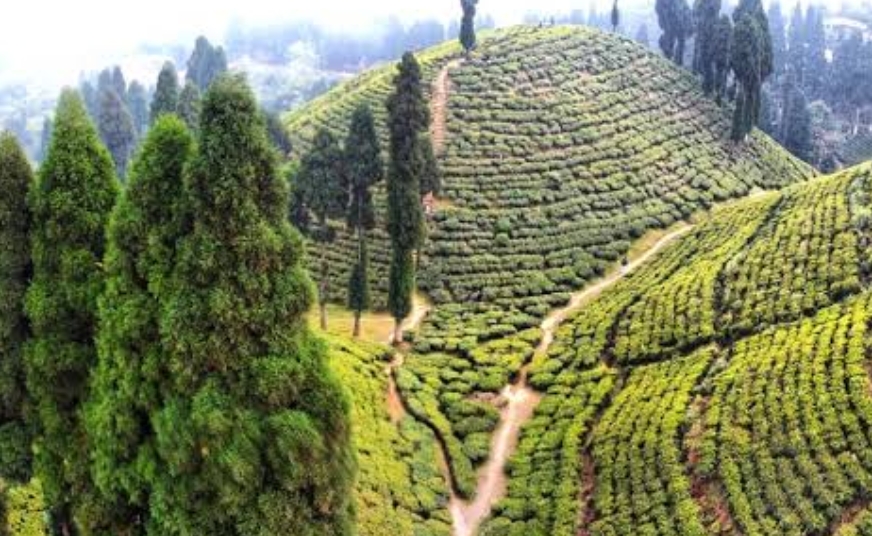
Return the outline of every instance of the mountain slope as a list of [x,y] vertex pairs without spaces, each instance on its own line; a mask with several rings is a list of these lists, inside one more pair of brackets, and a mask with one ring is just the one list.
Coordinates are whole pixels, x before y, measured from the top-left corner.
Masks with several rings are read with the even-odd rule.
[[872,384],[868,373],[872,339],[866,336],[872,311],[869,266],[872,166],[867,165],[721,208],[645,267],[613,287],[562,327],[550,352],[534,359],[530,382],[544,397],[522,434],[520,446],[510,465],[510,489],[482,534],[616,535],[631,534],[743,534],[747,535],[830,534],[836,529],[850,531],[855,516],[861,524],[872,488]]

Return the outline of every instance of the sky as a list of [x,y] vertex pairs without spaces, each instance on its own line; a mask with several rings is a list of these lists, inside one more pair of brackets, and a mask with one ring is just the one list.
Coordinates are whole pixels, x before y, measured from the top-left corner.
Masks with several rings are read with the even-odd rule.
[[[0,24],[0,83],[19,78],[69,79],[74,83],[82,69],[96,69],[119,59],[142,43],[160,44],[192,41],[200,33],[219,43],[229,23],[235,19],[252,25],[297,19],[307,19],[326,24],[338,31],[356,32],[371,29],[375,18],[397,15],[405,20],[435,17],[446,20],[459,13],[459,0],[211,0],[207,2],[179,0],[153,0],[132,2],[123,0],[15,0],[4,4]],[[480,0],[479,12],[493,14],[501,22],[517,22],[532,5],[543,12],[566,11],[575,8],[587,9],[591,0],[538,0],[532,4],[527,0]]]

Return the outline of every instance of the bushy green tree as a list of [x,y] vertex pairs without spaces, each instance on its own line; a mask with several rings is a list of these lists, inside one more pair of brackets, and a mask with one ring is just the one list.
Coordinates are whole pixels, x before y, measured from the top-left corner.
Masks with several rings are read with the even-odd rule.
[[300,236],[287,221],[288,187],[276,174],[276,160],[252,92],[240,77],[220,76],[204,96],[196,155],[185,178],[186,204],[190,211],[191,229],[181,241],[161,319],[169,381],[163,385],[163,407],[152,416],[156,453],[161,465],[151,484],[151,533],[165,535],[345,535],[354,530],[350,496],[355,464],[349,438],[349,403],[326,362],[325,347],[307,330],[306,313],[312,302],[312,286],[303,267],[304,246]]
[[[318,224],[317,228],[310,235],[317,241],[327,244],[335,241],[335,232],[330,228],[328,220],[345,216],[348,203],[348,193],[347,182],[344,176],[344,163],[342,149],[336,137],[323,127],[316,133],[311,149],[302,158],[299,171],[296,176],[295,192],[300,196],[306,208],[314,214]],[[327,320],[326,307],[329,294],[329,262],[326,256],[326,248],[322,247],[319,263],[318,294],[321,328],[327,329]]]
[[187,62],[186,79],[196,85],[200,91],[205,91],[216,77],[223,73],[227,72],[227,61],[225,53],[222,47],[214,47],[205,37],[201,36],[196,39],[195,48]]
[[114,161],[116,172],[120,178],[125,177],[128,163],[135,147],[137,136],[133,119],[124,102],[114,89],[106,89],[102,91],[99,111],[98,126],[101,139],[108,149]]
[[174,65],[170,62],[166,62],[163,66],[159,74],[157,84],[150,108],[150,119],[152,124],[162,115],[168,113],[174,113],[178,110],[179,94],[179,85],[178,76]]
[[0,297],[0,405],[0,479],[28,481],[30,470],[30,457],[29,430],[25,423],[26,409],[26,395],[24,357],[24,346],[31,332],[24,308],[24,296],[31,277],[30,214],[26,200],[33,183],[32,170],[18,141],[11,133],[3,132],[0,136]]
[[181,120],[173,115],[163,115],[153,126],[132,165],[128,185],[112,213],[107,232],[107,250],[104,263],[107,284],[99,302],[98,362],[93,376],[91,396],[87,408],[87,421],[94,480],[105,502],[112,505],[116,528],[128,535],[143,533],[149,516],[148,503],[151,473],[158,464],[151,418],[161,405],[161,391],[168,378],[166,352],[160,336],[161,298],[167,293],[167,282],[174,263],[177,243],[183,232],[183,171],[194,143]]
[[398,343],[402,341],[402,320],[411,312],[413,294],[415,286],[415,263],[414,254],[419,248],[424,238],[424,222],[420,196],[420,172],[423,167],[422,158],[424,153],[419,146],[429,126],[429,110],[423,92],[420,67],[414,55],[406,52],[400,63],[398,73],[394,79],[394,90],[388,100],[390,143],[390,159],[387,184],[388,202],[387,227],[391,240],[392,251],[391,256],[388,307],[396,322],[394,341]]
[[475,24],[476,8],[478,0],[461,0],[462,14],[459,39],[466,53],[469,54],[476,46]]
[[40,169],[39,180],[30,197],[30,204],[33,215],[32,242],[33,274],[26,296],[26,309],[33,335],[26,345],[25,358],[28,391],[33,399],[37,426],[35,468],[44,488],[47,501],[51,506],[56,529],[69,533],[74,530],[73,513],[87,526],[101,517],[99,501],[94,500],[88,468],[88,442],[82,420],[82,405],[87,396],[89,378],[96,359],[95,347],[97,298],[103,287],[101,264],[104,251],[105,227],[118,190],[111,157],[102,145],[79,96],[69,89],[61,94],[55,115],[54,130],[47,157]]
[[145,87],[139,82],[134,80],[130,84],[127,93],[127,106],[132,118],[138,139],[144,134],[149,124],[149,106]]
[[384,175],[384,163],[372,113],[368,106],[362,105],[355,110],[352,117],[348,136],[345,142],[345,168],[350,196],[347,214],[347,224],[357,238],[358,244],[357,258],[349,280],[348,299],[348,306],[354,313],[354,336],[359,337],[361,313],[371,307],[368,273],[369,273],[366,231],[375,227],[375,218],[371,189],[373,185],[381,181]]
[[178,104],[177,113],[191,131],[195,131],[198,127],[201,102],[201,98],[200,91],[196,85],[189,80],[185,85],[180,95]]

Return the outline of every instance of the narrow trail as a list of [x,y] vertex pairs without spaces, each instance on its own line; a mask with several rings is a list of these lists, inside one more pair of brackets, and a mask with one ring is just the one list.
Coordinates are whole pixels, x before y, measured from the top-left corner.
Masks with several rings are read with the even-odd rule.
[[[449,507],[453,522],[454,536],[473,536],[483,521],[489,516],[494,505],[503,498],[507,490],[506,463],[517,447],[521,428],[531,417],[542,396],[529,387],[527,379],[530,362],[521,369],[516,382],[505,387],[500,394],[507,403],[501,412],[500,420],[492,440],[489,458],[479,471],[475,499],[471,502],[463,501],[452,489]],[[572,295],[567,305],[550,313],[541,324],[542,338],[536,350],[536,356],[545,354],[553,342],[556,331],[568,316],[645,263],[671,242],[690,231],[694,226],[687,224],[663,236],[652,246],[637,258],[626,265],[614,269],[612,273],[590,286]]]
[[[403,350],[397,350],[394,354],[393,360],[388,364],[386,371],[388,378],[387,406],[390,417],[393,424],[397,424],[403,419],[406,414],[405,406],[396,384],[395,375],[395,371],[404,365],[405,356]],[[411,314],[402,322],[402,328],[404,332],[416,330],[429,312],[432,306],[428,302],[421,294],[416,294],[413,298],[413,305]],[[389,338],[386,344],[390,345],[393,341]]]
[[448,99],[451,89],[450,70],[460,65],[460,60],[454,60],[445,65],[440,71],[437,77],[433,83],[430,104],[431,123],[430,130],[432,144],[434,152],[437,156],[443,153],[445,146],[447,127]]

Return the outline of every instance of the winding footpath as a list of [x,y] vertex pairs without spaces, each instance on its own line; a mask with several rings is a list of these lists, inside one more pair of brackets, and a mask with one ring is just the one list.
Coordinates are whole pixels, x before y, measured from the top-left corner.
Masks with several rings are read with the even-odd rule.
[[[489,516],[494,505],[505,496],[507,485],[505,466],[517,447],[521,428],[531,417],[542,396],[530,388],[527,381],[529,363],[522,368],[516,382],[505,387],[500,394],[506,403],[501,412],[500,420],[492,440],[489,458],[479,471],[475,499],[471,502],[463,501],[452,489],[449,508],[452,518],[454,536],[473,536],[482,522]],[[685,224],[662,236],[656,243],[637,258],[625,265],[614,269],[610,275],[572,295],[567,305],[550,313],[541,324],[542,338],[536,350],[536,355],[544,355],[552,344],[556,331],[569,316],[607,289],[644,264],[670,243],[691,230],[694,226]]]
[[460,65],[460,60],[454,60],[445,65],[440,71],[432,86],[430,105],[431,122],[430,131],[434,152],[437,156],[443,154],[446,140],[447,130],[448,99],[451,87],[450,74],[450,70]]
[[[396,425],[401,421],[406,414],[405,406],[396,384],[395,371],[404,365],[404,352],[398,349],[394,355],[386,370],[388,377],[387,407],[392,423]],[[429,303],[421,294],[415,294],[413,298],[413,305],[411,314],[402,322],[402,332],[416,331],[432,307]],[[385,343],[392,345],[392,336]]]

